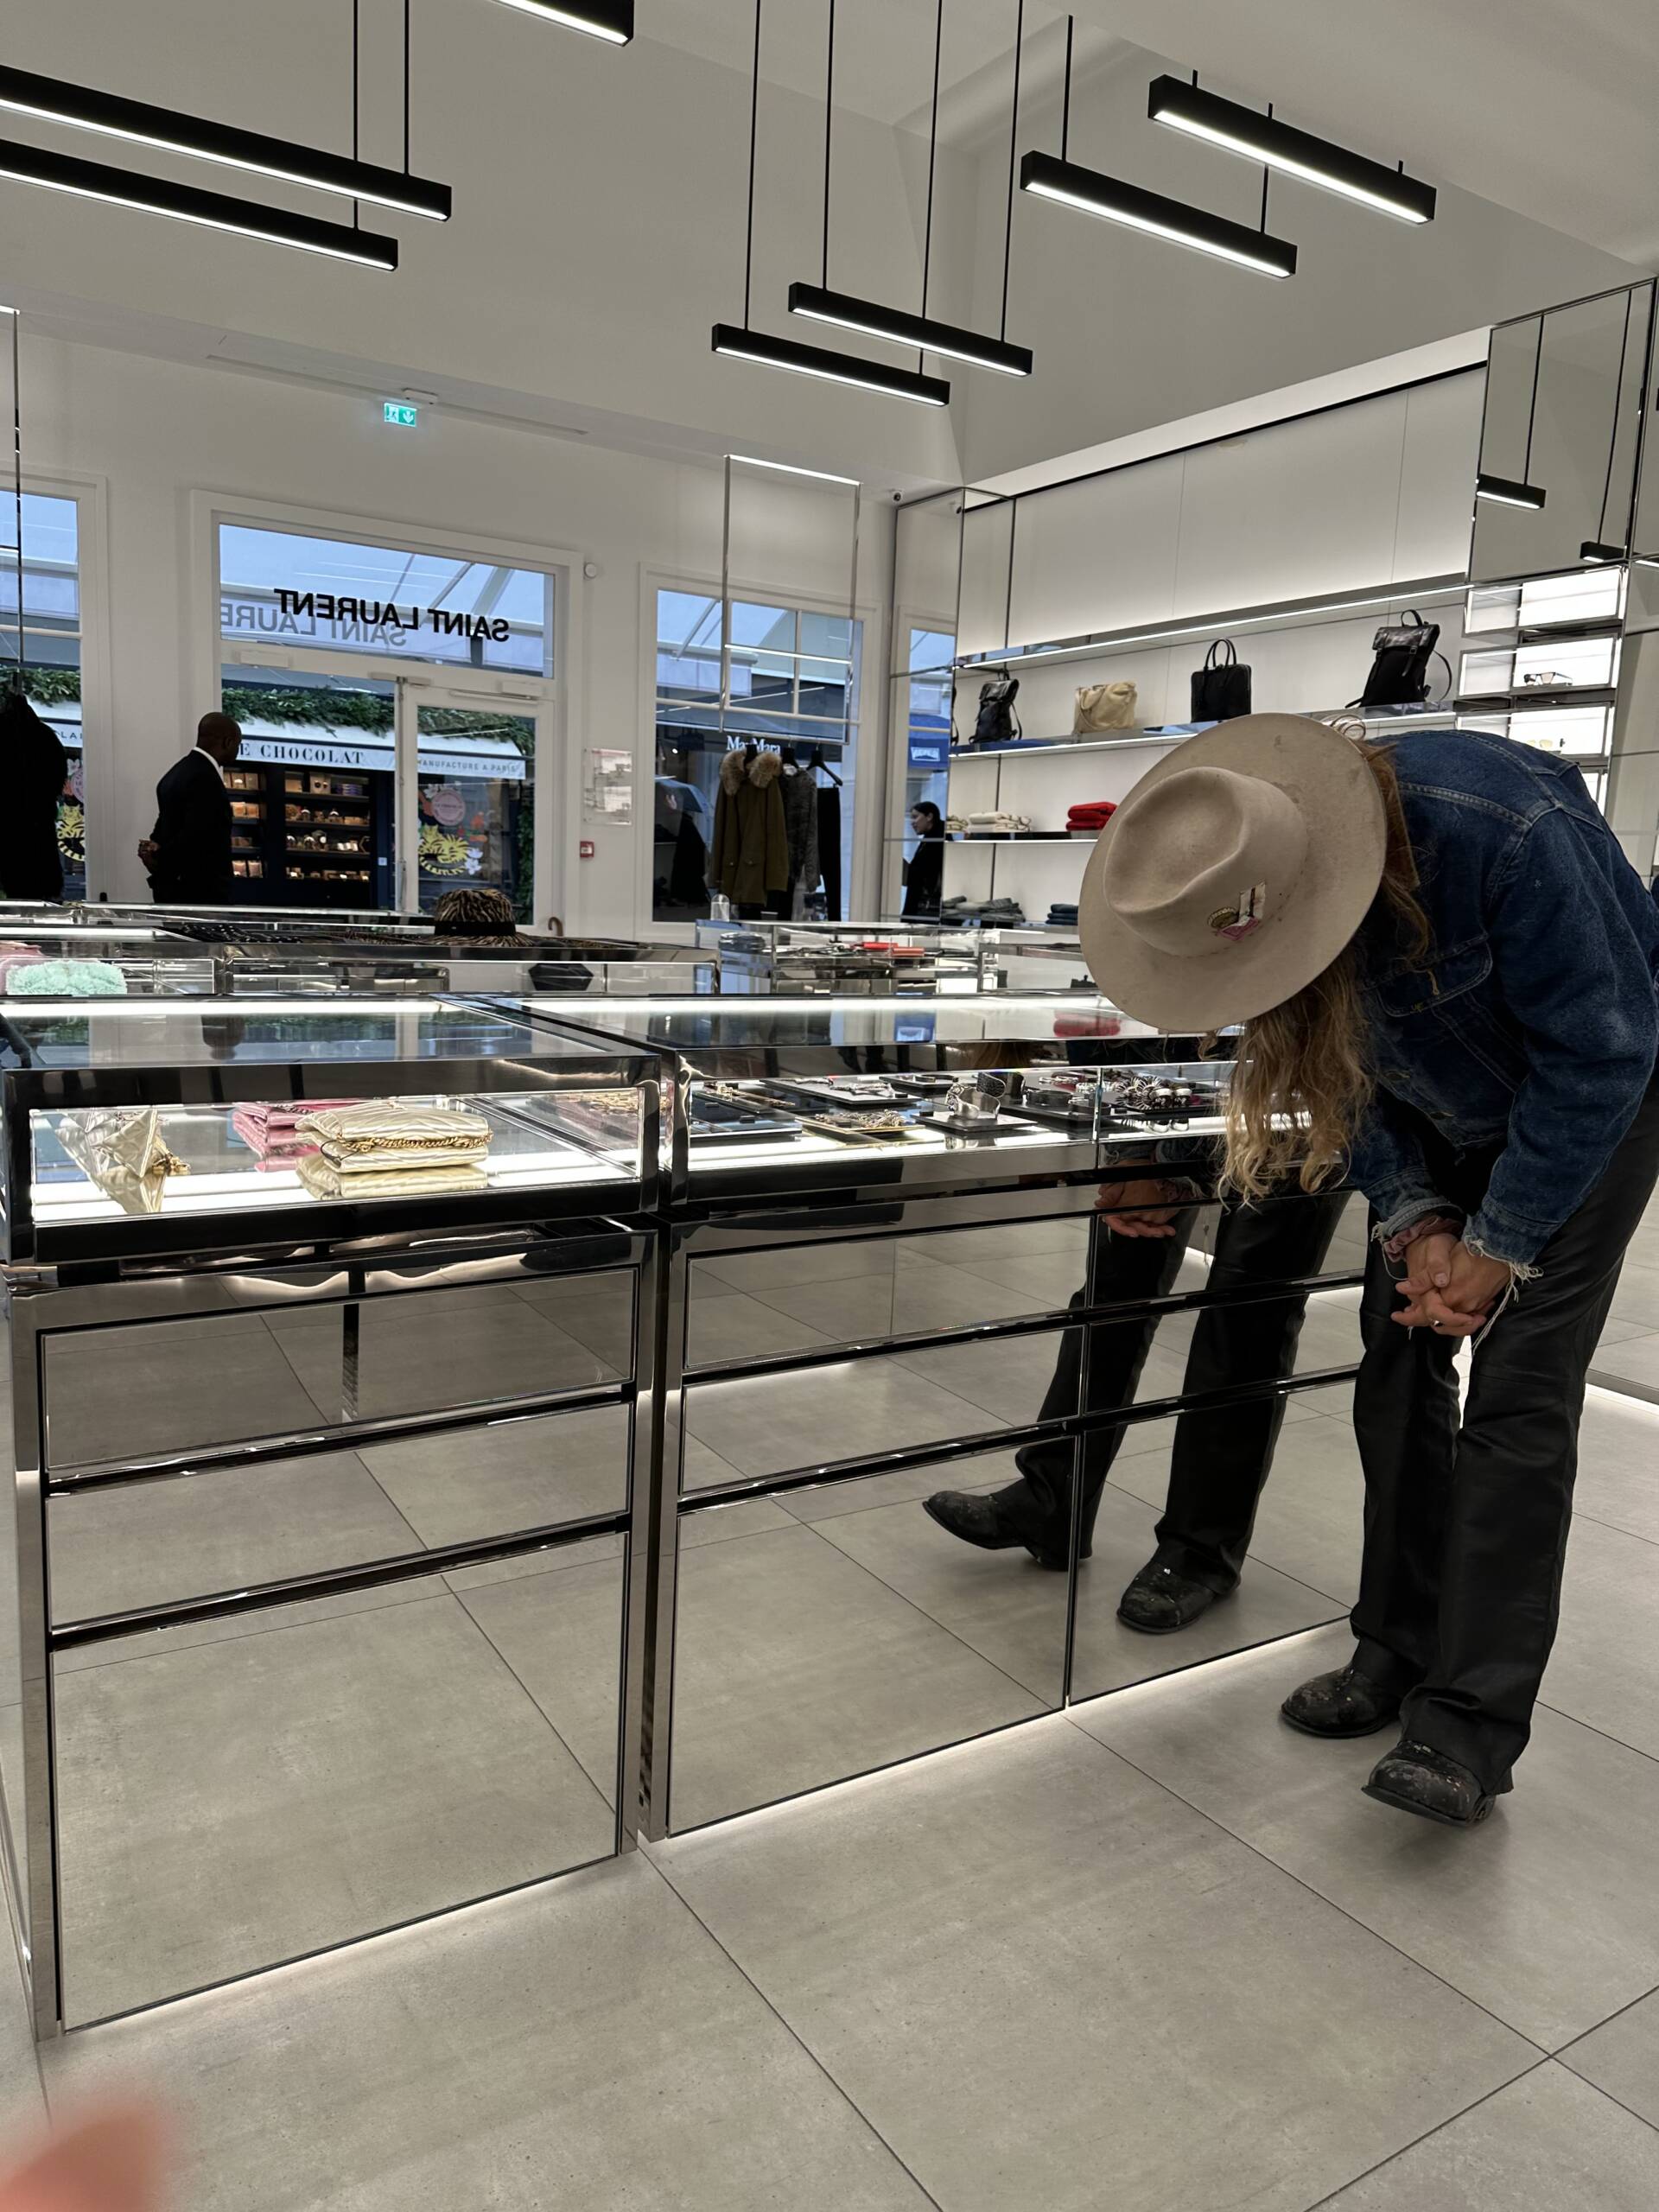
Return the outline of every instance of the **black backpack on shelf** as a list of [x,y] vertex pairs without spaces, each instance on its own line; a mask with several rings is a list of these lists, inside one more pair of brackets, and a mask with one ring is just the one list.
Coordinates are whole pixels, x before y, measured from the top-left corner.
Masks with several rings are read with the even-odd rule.
[[1373,641],[1375,658],[1363,692],[1356,704],[1364,709],[1419,704],[1427,700],[1429,688],[1429,667],[1440,636],[1439,624],[1425,621],[1418,611],[1407,608],[1399,625],[1384,625],[1376,630]]
[[978,710],[971,741],[975,745],[998,745],[1012,742],[1023,733],[1012,705],[1020,690],[1020,680],[1002,670],[991,671],[981,689]]

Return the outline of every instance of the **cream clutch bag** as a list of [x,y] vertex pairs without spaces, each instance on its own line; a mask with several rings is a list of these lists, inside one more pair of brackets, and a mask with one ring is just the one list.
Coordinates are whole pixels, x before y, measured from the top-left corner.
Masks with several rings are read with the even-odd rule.
[[64,1116],[56,1130],[63,1148],[95,1185],[130,1215],[159,1213],[168,1175],[188,1173],[188,1166],[170,1152],[162,1137],[156,1108],[104,1109]]
[[297,1123],[297,1135],[315,1140],[339,1159],[354,1154],[458,1152],[467,1157],[488,1150],[491,1126],[482,1115],[463,1109],[431,1107],[392,1101],[377,1101],[342,1109],[323,1109],[304,1115]]
[[396,1167],[359,1173],[344,1172],[319,1154],[307,1154],[296,1163],[296,1174],[308,1192],[315,1198],[353,1199],[475,1191],[488,1188],[488,1177],[477,1164],[424,1166],[410,1155]]

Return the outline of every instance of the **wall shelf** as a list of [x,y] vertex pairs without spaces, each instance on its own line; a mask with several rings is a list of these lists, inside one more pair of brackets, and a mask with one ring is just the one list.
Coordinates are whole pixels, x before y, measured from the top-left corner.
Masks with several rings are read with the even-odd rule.
[[958,671],[1018,665],[1032,662],[1093,658],[1230,633],[1328,620],[1394,607],[1462,601],[1468,588],[1466,576],[1447,574],[1319,595],[1298,601],[1235,607],[1154,627],[1141,626],[1021,645],[959,657],[954,664]]

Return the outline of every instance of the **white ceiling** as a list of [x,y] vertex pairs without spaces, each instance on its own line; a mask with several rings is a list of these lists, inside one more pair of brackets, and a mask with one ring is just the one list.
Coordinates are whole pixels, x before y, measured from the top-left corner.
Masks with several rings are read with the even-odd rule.
[[[1645,266],[1659,264],[1659,15],[1651,0],[1396,0],[1385,11],[1360,0],[1077,0],[1078,84],[1135,47],[1198,70],[1220,92],[1267,104],[1301,126],[1451,183]],[[837,0],[837,102],[885,123],[925,128],[931,89],[934,0]],[[945,0],[942,111],[945,136],[963,143],[1007,112],[1017,0]],[[753,31],[753,0],[639,0],[639,32],[747,73]],[[829,0],[765,0],[762,77],[815,99],[823,96]],[[1033,94],[1055,85],[1063,45],[1064,10],[1027,3],[1025,85]]]

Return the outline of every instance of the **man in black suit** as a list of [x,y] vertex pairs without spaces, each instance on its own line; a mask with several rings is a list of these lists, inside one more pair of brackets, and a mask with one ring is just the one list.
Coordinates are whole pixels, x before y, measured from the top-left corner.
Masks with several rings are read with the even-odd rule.
[[156,903],[221,905],[233,902],[237,891],[232,858],[232,804],[223,772],[238,757],[242,735],[237,721],[223,713],[211,712],[199,722],[194,748],[167,772],[157,785],[158,814],[152,835],[137,847]]

